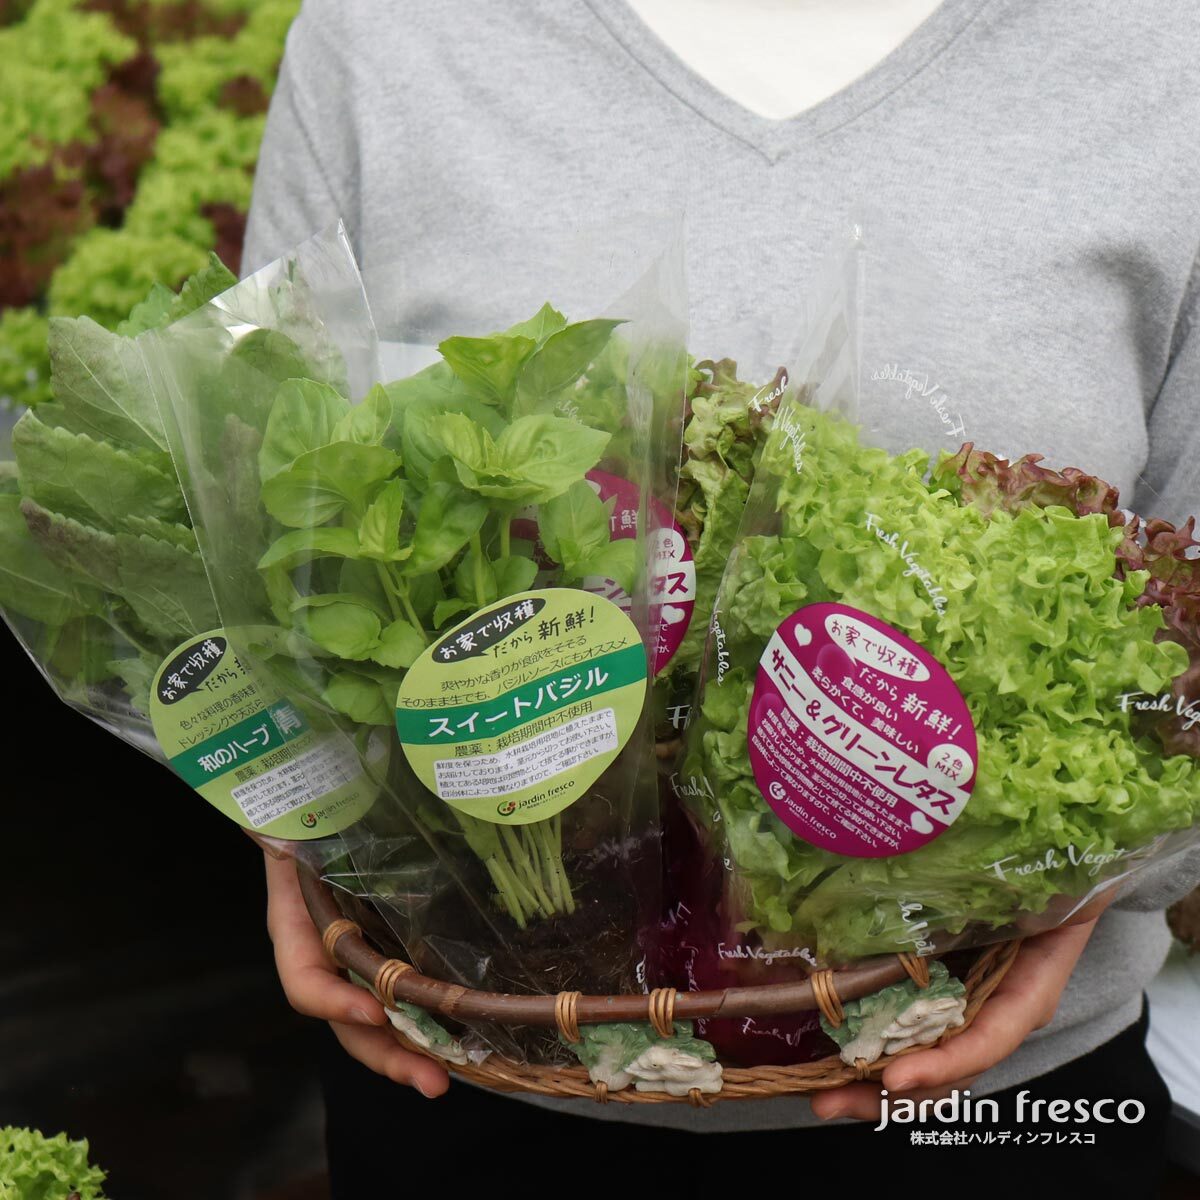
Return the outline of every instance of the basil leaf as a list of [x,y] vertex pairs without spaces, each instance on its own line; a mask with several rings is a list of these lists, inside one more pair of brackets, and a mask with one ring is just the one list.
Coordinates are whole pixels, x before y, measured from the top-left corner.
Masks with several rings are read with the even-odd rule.
[[409,668],[424,651],[426,645],[423,635],[407,621],[398,619],[384,628],[377,644],[371,654],[371,658],[381,665],[392,668]]
[[474,607],[479,608],[491,603],[499,598],[496,574],[490,559],[474,550],[470,550],[460,561],[455,571],[454,578],[456,592],[460,598],[471,603]]
[[408,557],[409,549],[401,550],[399,545],[400,523],[404,511],[405,495],[404,482],[399,479],[393,479],[386,483],[372,503],[360,523],[358,536],[363,557],[385,561],[396,561]]
[[481,497],[454,484],[432,483],[421,504],[411,543],[411,555],[403,567],[405,575],[420,574],[435,571],[446,565],[482,527],[489,514],[489,506]]
[[297,596],[290,606],[293,613],[340,604],[356,605],[369,608],[383,620],[390,619],[386,606],[380,604],[373,598],[354,592],[344,593],[319,593],[301,596]]
[[365,508],[368,494],[380,483],[392,476],[400,465],[399,457],[385,447],[360,445],[350,442],[335,442],[300,455],[295,461],[263,484],[262,499],[267,511],[282,524],[297,528],[323,524],[341,513],[348,506],[359,509]]
[[476,606],[470,601],[455,597],[442,600],[435,605],[433,616],[433,623],[435,628],[440,628],[452,618],[461,613],[474,611]]
[[380,579],[377,563],[369,560],[348,558],[343,560],[336,585],[340,592],[354,594],[381,614],[390,612],[387,594]]
[[547,407],[580,378],[608,343],[613,329],[623,322],[617,320],[595,319],[570,325],[551,335],[524,365],[517,380],[515,413],[529,414]]
[[564,315],[547,302],[533,317],[526,321],[517,324],[506,330],[504,336],[532,338],[539,346],[549,337],[564,327],[567,323]]
[[393,405],[391,397],[381,385],[375,385],[360,404],[351,406],[349,410],[339,421],[334,429],[331,441],[345,440],[367,445],[382,445],[391,425]]
[[261,480],[265,482],[285,469],[303,454],[340,439],[335,436],[335,429],[350,410],[349,402],[331,385],[305,379],[290,379],[280,385],[271,407],[258,460]]
[[496,454],[496,442],[487,430],[463,414],[449,413],[436,418],[434,434],[445,452],[470,472],[472,479],[489,471]]
[[636,584],[638,561],[638,544],[636,540],[627,538],[614,541],[581,557],[573,563],[572,574],[581,579],[590,576],[598,576],[612,580],[628,593],[632,593]]
[[478,400],[465,396],[438,400],[426,399],[411,404],[406,410],[401,441],[407,477],[420,486],[428,480],[436,462],[445,457],[447,452],[439,434],[441,419],[446,415],[457,414],[470,419],[494,437],[499,435],[505,424],[499,413]]
[[531,559],[520,556],[511,556],[496,560],[493,564],[497,582],[498,596],[503,597],[528,590],[533,584],[538,571],[537,563]]
[[328,556],[347,558],[356,558],[360,552],[358,536],[355,531],[347,528],[327,526],[313,529],[297,529],[281,536],[268,549],[259,561],[258,566],[262,571],[277,566],[289,571],[316,558]]
[[259,573],[273,618],[281,625],[291,626],[293,606],[299,598],[299,593],[294,584],[288,570],[282,566],[274,566],[260,569]]
[[537,342],[530,337],[498,335],[484,338],[458,336],[449,338],[440,343],[438,348],[446,362],[458,377],[480,398],[493,404],[503,404],[512,399],[518,373],[526,360],[537,349]]
[[406,580],[409,596],[409,602],[418,618],[422,620],[431,616],[437,603],[446,598],[444,589],[439,573],[428,573],[411,576]]
[[[543,415],[517,418],[501,435],[496,443],[494,461],[497,472],[520,484],[521,498],[531,503],[543,503],[565,491],[598,463],[611,437],[565,418]],[[479,488],[486,495],[504,495],[504,492]]]
[[340,658],[355,660],[368,658],[378,642],[381,629],[380,617],[364,603],[339,598],[327,604],[307,607],[304,622],[306,634],[319,646]]
[[402,435],[408,411],[413,408],[428,405],[439,411],[453,411],[468,403],[487,409],[480,401],[472,398],[465,384],[453,373],[445,362],[440,361],[410,376],[382,385],[391,402],[391,423],[396,436]]
[[589,554],[609,544],[611,537],[611,503],[606,505],[585,479],[574,484],[565,492],[539,507],[538,526],[543,544],[550,557],[576,575],[575,565]]
[[322,699],[334,710],[348,717],[356,724],[390,726],[395,722],[395,709],[385,696],[382,686],[373,679],[357,673],[347,671],[335,674],[322,693]]

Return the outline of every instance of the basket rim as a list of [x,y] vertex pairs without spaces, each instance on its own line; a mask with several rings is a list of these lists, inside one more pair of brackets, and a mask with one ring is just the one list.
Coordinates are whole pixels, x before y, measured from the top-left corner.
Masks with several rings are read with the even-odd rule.
[[331,958],[370,983],[386,1003],[406,1002],[457,1021],[483,1020],[502,1024],[562,1027],[562,995],[571,997],[572,1019],[581,1025],[649,1020],[656,1025],[655,992],[670,992],[667,1019],[737,1018],[790,1015],[819,1009],[829,1017],[831,1002],[836,1013],[841,1000],[858,999],[912,976],[915,968],[900,955],[878,956],[839,970],[818,971],[803,981],[752,985],[702,991],[655,990],[654,994],[630,993],[611,995],[501,993],[478,990],[423,975],[408,963],[381,955],[366,939],[358,925],[344,917],[331,888],[310,865],[297,861],[298,876],[305,904]]
[[[768,984],[704,993],[657,989],[651,994],[585,998],[578,993],[536,996],[481,992],[423,976],[407,963],[381,956],[366,940],[359,926],[343,916],[332,890],[309,865],[297,862],[299,881],[306,905],[332,961],[366,978],[385,1006],[394,1009],[398,1002],[411,1003],[455,1020],[482,1019],[511,1024],[556,1025],[564,1032],[563,997],[572,997],[569,1025],[649,1019],[663,1037],[662,992],[670,993],[665,1023],[694,1016],[773,1015],[822,1008],[830,1001],[810,984]],[[429,1058],[460,1079],[502,1093],[626,1104],[686,1103],[705,1109],[718,1102],[800,1096],[880,1077],[891,1061],[929,1047],[917,1045],[869,1064],[860,1059],[849,1065],[836,1053],[812,1062],[781,1066],[736,1067],[722,1064],[722,1090],[710,1095],[693,1088],[685,1095],[628,1088],[613,1093],[602,1083],[593,1083],[585,1067],[517,1062],[493,1052],[481,1062],[453,1063],[414,1042],[389,1024],[391,1035],[406,1050]],[[938,1046],[965,1031],[1013,966],[1022,938],[983,946],[964,980],[966,1002],[962,1024],[947,1030],[937,1042]],[[920,972],[893,955],[879,963],[837,972],[820,972],[838,1010],[841,998],[853,999],[908,976],[916,979]]]

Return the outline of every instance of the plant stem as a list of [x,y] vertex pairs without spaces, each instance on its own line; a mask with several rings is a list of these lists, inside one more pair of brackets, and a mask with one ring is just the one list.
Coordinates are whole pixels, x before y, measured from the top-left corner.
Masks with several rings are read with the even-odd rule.
[[524,878],[544,915],[548,917],[553,916],[556,910],[554,904],[546,893],[535,859],[531,861],[520,836],[512,826],[502,825],[500,831],[502,840],[508,850],[514,866],[514,873]]
[[423,643],[428,645],[428,640],[421,622],[413,606],[407,587],[402,585],[400,592],[400,599],[409,622],[418,633]]
[[528,833],[531,850],[538,862],[557,911],[565,908],[561,885],[553,866],[552,856],[547,849],[545,836],[541,828],[542,822],[536,825],[523,827]]
[[375,567],[386,596],[394,619],[405,618],[419,634],[424,644],[428,644],[424,628],[412,605],[408,587],[404,580],[395,573],[395,568],[377,561]]
[[482,541],[478,531],[472,538],[474,580],[476,593],[476,602],[478,607],[482,607],[486,602],[484,596],[483,554]]
[[522,908],[495,858],[490,858],[485,861],[485,865],[497,889],[499,897],[504,906],[520,929],[526,928],[525,916]]
[[539,908],[538,903],[529,887],[522,881],[514,870],[511,863],[504,857],[503,853],[496,853],[489,860],[489,864],[494,863],[496,868],[501,874],[513,896],[523,911],[523,915],[531,915]]
[[511,556],[511,517],[507,515],[501,514],[499,518],[500,538],[500,557],[507,558]]
[[388,603],[393,619],[398,619],[403,615],[402,610],[397,601],[396,590],[391,576],[384,563],[377,561],[374,564],[376,573]]
[[562,828],[561,813],[542,824],[549,826],[544,831],[546,847],[552,858],[552,867],[556,878],[561,886],[564,903],[568,914],[573,913],[576,908],[568,877],[562,859]]

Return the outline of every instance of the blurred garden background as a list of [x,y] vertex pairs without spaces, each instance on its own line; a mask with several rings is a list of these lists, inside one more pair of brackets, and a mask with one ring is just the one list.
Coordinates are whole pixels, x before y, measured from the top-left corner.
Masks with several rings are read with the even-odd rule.
[[[0,1123],[89,1138],[92,1158],[110,1173],[105,1195],[124,1200],[321,1200],[325,1195],[322,1116],[314,1065],[323,1031],[289,1011],[272,969],[258,850],[168,773],[61,704],[7,632],[0,647],[10,711],[9,736],[38,764],[36,785],[9,799],[0,881],[0,1035]],[[83,314],[113,328],[155,282],[174,288],[216,253],[236,272],[265,113],[297,0],[0,0],[0,443],[19,410],[49,398],[48,319]],[[144,819],[128,820],[132,803]]]
[[236,273],[264,118],[288,29],[300,0],[0,0],[0,370],[0,404],[35,404],[48,396],[47,319],[86,313],[102,324],[115,326],[156,282],[173,288],[204,265],[214,249]]

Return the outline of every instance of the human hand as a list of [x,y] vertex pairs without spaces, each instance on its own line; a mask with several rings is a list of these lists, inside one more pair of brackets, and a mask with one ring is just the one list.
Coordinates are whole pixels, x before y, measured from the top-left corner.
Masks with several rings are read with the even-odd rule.
[[887,1089],[889,1105],[900,1099],[935,1100],[970,1087],[978,1076],[1014,1052],[1030,1033],[1051,1023],[1063,990],[1096,925],[1096,916],[1088,921],[1065,926],[1025,939],[1007,975],[979,1012],[968,1030],[938,1046],[904,1055],[886,1067],[879,1083],[857,1083],[819,1094],[812,1099],[812,1109],[820,1119],[847,1118],[878,1121],[881,1113],[881,1087]]
[[384,1009],[372,993],[342,978],[324,951],[321,939],[304,904],[293,860],[265,855],[268,898],[267,927],[273,944],[276,967],[288,1002],[301,1014],[329,1022],[340,1044],[351,1056],[375,1072],[401,1084],[416,1087],[427,1099],[441,1096],[449,1086],[448,1072],[429,1058],[404,1050],[392,1035]]

